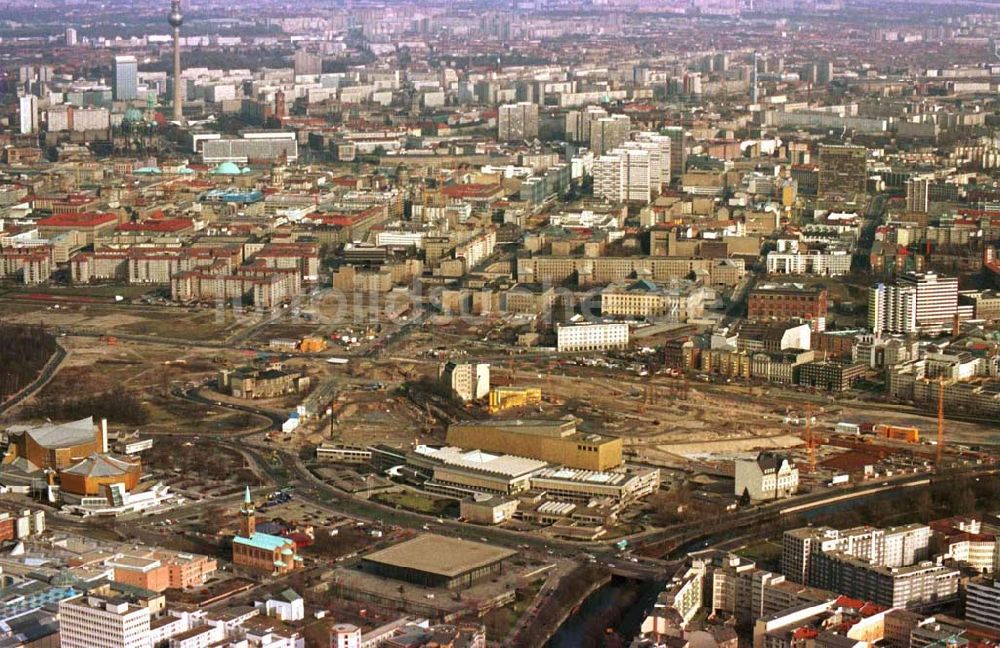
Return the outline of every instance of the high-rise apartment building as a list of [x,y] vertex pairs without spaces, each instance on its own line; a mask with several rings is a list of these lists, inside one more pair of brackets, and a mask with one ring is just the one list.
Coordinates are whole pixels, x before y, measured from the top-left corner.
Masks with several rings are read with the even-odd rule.
[[931,179],[924,177],[917,177],[907,181],[906,186],[906,207],[907,211],[925,213],[929,212]]
[[671,169],[673,146],[671,138],[668,136],[650,132],[642,132],[636,134],[633,142],[625,142],[624,148],[638,148],[650,152],[651,180],[655,193],[661,191],[663,186],[669,185],[671,181]]
[[818,190],[820,197],[839,196],[852,196],[866,193],[867,177],[867,148],[860,146],[823,145],[819,146],[819,167]]
[[150,608],[130,604],[126,601],[91,595],[81,595],[76,597],[64,600],[59,603],[59,625],[60,645],[64,648],[151,648],[150,629]]
[[826,85],[830,83],[834,76],[834,67],[832,61],[824,61],[816,64],[816,83],[820,85]]
[[932,332],[950,329],[958,309],[958,281],[956,277],[946,277],[930,272],[925,273],[910,273],[900,276],[896,284],[901,287],[912,287],[916,294],[916,326],[919,331]]
[[878,284],[869,288],[868,311],[868,327],[876,334],[888,333],[893,334],[911,334],[917,332],[917,291],[911,286],[903,286]]
[[597,106],[589,106],[580,111],[574,110],[568,112],[565,119],[565,133],[567,141],[577,143],[589,143],[591,140],[591,127],[592,123],[599,119],[609,117],[606,110]]
[[113,95],[114,100],[119,101],[130,101],[135,100],[138,96],[138,64],[135,56],[127,55],[114,57],[114,72]]
[[64,33],[64,37],[65,45],[69,47],[75,47],[78,43],[78,37],[77,30],[71,27],[67,27]]
[[631,121],[627,115],[614,115],[592,121],[590,125],[590,147],[595,155],[602,155],[619,147],[628,139]]
[[294,72],[296,76],[305,75],[318,75],[322,73],[322,64],[323,60],[321,56],[305,50],[297,50],[294,55],[293,62]]
[[29,134],[37,132],[39,119],[38,97],[31,95],[27,95],[20,98],[19,103],[19,129],[21,134]]
[[498,118],[498,140],[509,142],[533,139],[537,137],[539,132],[539,112],[538,105],[530,102],[522,102],[514,104],[507,104],[500,106]]
[[616,149],[596,159],[594,163],[594,196],[612,202],[633,201],[647,203],[651,200],[653,188],[651,168],[651,152],[642,148],[634,147]]

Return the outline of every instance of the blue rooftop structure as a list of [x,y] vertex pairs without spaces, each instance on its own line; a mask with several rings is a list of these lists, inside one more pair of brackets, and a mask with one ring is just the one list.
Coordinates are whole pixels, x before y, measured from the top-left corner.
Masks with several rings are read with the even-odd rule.
[[77,595],[81,592],[70,586],[51,586],[38,581],[26,581],[21,584],[0,588],[0,596],[5,601],[0,606],[0,619],[7,619],[44,606],[56,604],[60,601]]
[[292,542],[290,539],[263,533],[255,532],[249,538],[237,535],[233,539],[234,543],[250,546],[259,549],[267,551],[273,551],[282,548]]
[[213,175],[241,175],[244,173],[249,171],[249,168],[245,171],[232,161],[226,161],[217,165],[211,172]]

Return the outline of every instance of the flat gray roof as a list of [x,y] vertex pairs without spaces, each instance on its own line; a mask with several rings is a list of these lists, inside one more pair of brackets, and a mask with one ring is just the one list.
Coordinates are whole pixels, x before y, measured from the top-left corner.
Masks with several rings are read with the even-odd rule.
[[363,560],[401,568],[411,569],[446,577],[453,578],[478,568],[504,560],[516,555],[516,551],[479,542],[475,542],[431,534],[423,534],[413,539],[365,556]]

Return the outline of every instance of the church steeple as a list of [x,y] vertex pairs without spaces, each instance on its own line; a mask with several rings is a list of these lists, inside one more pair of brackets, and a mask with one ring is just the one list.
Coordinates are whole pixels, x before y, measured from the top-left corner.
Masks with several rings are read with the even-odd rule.
[[246,486],[244,500],[240,510],[241,517],[240,532],[240,536],[248,538],[252,536],[255,531],[255,508],[250,491],[249,486]]

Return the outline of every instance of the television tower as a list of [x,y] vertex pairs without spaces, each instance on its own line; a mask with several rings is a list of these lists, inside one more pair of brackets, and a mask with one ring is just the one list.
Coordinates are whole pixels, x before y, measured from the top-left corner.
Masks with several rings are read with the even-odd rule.
[[181,83],[180,42],[180,28],[183,22],[183,15],[181,11],[180,0],[171,0],[171,10],[167,20],[172,27],[173,45],[173,88],[172,119],[177,122],[183,122],[182,104]]

